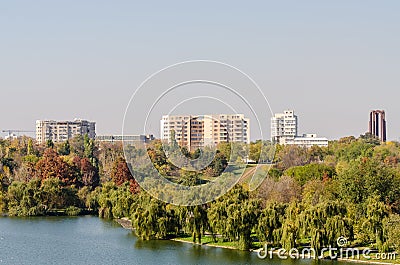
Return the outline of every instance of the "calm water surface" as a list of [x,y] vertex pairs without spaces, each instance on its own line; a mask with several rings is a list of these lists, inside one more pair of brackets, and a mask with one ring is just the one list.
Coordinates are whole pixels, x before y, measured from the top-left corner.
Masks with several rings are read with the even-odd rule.
[[191,244],[169,241],[142,241],[138,239],[129,231],[124,229],[112,221],[107,221],[91,216],[83,217],[46,217],[24,218],[0,218],[0,264],[80,264],[176,264],[258,264],[281,265],[308,265],[312,264],[331,265],[349,265],[350,263],[327,261],[319,262],[307,260],[260,260],[255,253],[201,246],[196,246]]

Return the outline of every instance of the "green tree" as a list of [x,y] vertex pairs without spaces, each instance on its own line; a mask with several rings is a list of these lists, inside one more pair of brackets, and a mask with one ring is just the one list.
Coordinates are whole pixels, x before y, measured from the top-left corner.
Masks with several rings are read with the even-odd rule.
[[280,242],[283,248],[287,250],[289,250],[296,247],[297,245],[297,240],[299,233],[299,228],[300,230],[299,224],[297,221],[299,215],[302,211],[302,207],[299,203],[295,202],[293,202],[286,208],[285,215],[286,217],[284,223],[283,221],[282,229],[280,232],[281,236],[281,240]]
[[59,154],[62,155],[69,155],[71,151],[71,147],[68,140],[61,144],[61,145],[58,151]]
[[300,228],[300,235],[303,237],[311,237],[311,247],[315,250],[317,255],[322,255],[321,251],[323,247],[332,246],[337,247],[337,239],[343,236],[352,239],[353,237],[353,225],[351,220],[347,216],[347,209],[345,205],[339,202],[334,201],[332,202],[324,202],[307,208],[298,216],[298,221]]
[[52,140],[50,139],[46,141],[46,147],[49,148],[54,148],[54,144]]
[[393,250],[397,251],[397,253],[400,253],[400,215],[396,214],[390,214],[389,217],[384,220],[384,232],[385,236],[387,239],[387,245]]
[[363,228],[370,232],[371,237],[375,242],[378,249],[382,252],[386,252],[387,250],[385,242],[384,233],[384,219],[389,216],[388,210],[384,203],[380,202],[377,197],[372,197],[367,200],[367,205],[366,218],[363,224]]
[[30,139],[28,140],[27,155],[34,155],[35,153],[35,152],[32,139]]
[[335,169],[333,167],[322,164],[317,163],[308,164],[308,165],[292,167],[288,169],[284,172],[285,175],[293,177],[296,181],[298,181],[300,185],[305,185],[308,181],[313,180],[322,180],[327,178],[331,178],[336,174]]
[[249,199],[249,193],[240,186],[235,186],[232,190],[219,199],[212,203],[208,212],[208,216],[211,229],[215,233],[220,233],[225,239],[233,242],[237,242],[240,249],[247,250],[251,247],[251,233],[258,222],[257,218],[259,213],[259,204],[256,200]]
[[276,246],[280,244],[281,234],[280,234],[282,227],[283,223],[285,220],[285,212],[287,205],[273,202],[269,202],[261,212],[258,219],[258,223],[256,228],[257,236],[260,241],[269,243]]
[[337,182],[339,185],[341,197],[349,202],[362,203],[366,201],[369,197],[376,196],[380,201],[388,203],[390,205],[396,206],[399,201],[400,195],[400,177],[397,171],[384,163],[370,158],[363,158],[352,162],[337,175]]
[[144,240],[157,239],[166,239],[169,232],[175,232],[168,229],[172,226],[170,226],[169,223],[170,219],[167,212],[165,203],[158,201],[160,200],[155,199],[144,193],[141,193],[135,206],[131,217],[133,226],[138,237]]
[[198,242],[200,245],[202,236],[203,235],[205,230],[209,228],[208,218],[207,216],[207,212],[204,206],[196,205],[198,206],[194,206],[186,207],[187,208],[185,212],[187,216],[180,216],[186,220],[185,228],[186,227],[188,232],[192,233],[193,241],[194,243]]

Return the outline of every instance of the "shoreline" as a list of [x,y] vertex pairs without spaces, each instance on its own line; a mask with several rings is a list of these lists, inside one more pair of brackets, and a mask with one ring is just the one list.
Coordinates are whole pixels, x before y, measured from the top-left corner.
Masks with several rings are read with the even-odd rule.
[[[172,238],[167,240],[184,243],[201,246],[207,246],[217,248],[227,249],[239,251],[244,251],[235,247],[229,246],[223,246],[212,244],[204,243],[206,244],[201,244],[177,238]],[[383,265],[392,265],[397,263],[382,262],[380,261],[370,261],[364,260],[348,259],[339,258],[335,261],[341,262],[345,262],[360,263],[364,264]],[[125,229],[133,231],[132,222],[126,217],[122,217],[124,218],[119,218],[113,219]],[[248,251],[251,252],[258,252],[256,251],[258,250],[252,249]],[[276,256],[277,252],[278,251],[276,251],[272,253]],[[299,258],[303,260],[306,258]]]
[[123,218],[119,218],[115,219],[113,219],[125,229],[131,230],[133,231],[132,223],[131,220],[128,219],[130,218],[124,217]]
[[[203,246],[207,246],[219,248],[235,250],[240,251],[245,251],[234,247],[228,246],[222,246],[211,244],[203,243],[201,244],[188,241],[183,240],[178,238],[172,238],[167,240],[178,242],[186,243],[194,245]],[[249,252],[254,252],[253,250],[249,250]]]

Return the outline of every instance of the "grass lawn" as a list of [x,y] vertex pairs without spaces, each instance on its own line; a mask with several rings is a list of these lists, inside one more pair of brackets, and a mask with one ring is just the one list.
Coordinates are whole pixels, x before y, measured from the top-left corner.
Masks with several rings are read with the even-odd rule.
[[[225,248],[234,249],[239,249],[238,244],[238,242],[224,242],[219,238],[217,238],[218,242],[216,244],[214,241],[212,237],[213,236],[206,235],[208,236],[203,236],[201,239],[201,245],[205,245],[209,246]],[[399,254],[395,255],[396,259],[376,259],[375,254],[376,253],[372,253],[369,255],[372,259],[367,259],[360,254],[360,258],[355,257],[354,259],[343,259],[343,261],[362,261],[374,263],[391,264],[400,264],[400,256]],[[183,236],[185,237],[180,237],[173,239],[173,240],[191,243],[193,244],[193,238],[190,236]],[[263,247],[262,243],[257,242],[253,242],[253,249],[258,249]],[[328,253],[324,254],[328,255]]]
[[[208,236],[203,236],[201,239],[201,244],[204,245],[219,247],[225,248],[238,249],[237,242],[222,242],[222,240],[218,238],[217,237],[217,241],[219,242],[215,243],[212,237],[207,235]],[[190,243],[193,243],[193,238],[188,236],[184,237],[179,237],[172,240],[187,242]]]

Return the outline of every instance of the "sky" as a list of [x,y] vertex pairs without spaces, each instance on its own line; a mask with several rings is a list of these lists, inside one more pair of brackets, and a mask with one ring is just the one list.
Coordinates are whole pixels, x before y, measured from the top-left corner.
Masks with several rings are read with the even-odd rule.
[[[146,78],[167,66],[189,60],[213,60],[231,65],[246,73],[258,84],[268,101],[273,112],[281,112],[286,109],[294,109],[299,118],[299,133],[313,133],[333,139],[351,135],[359,136],[367,131],[370,109],[383,109],[387,112],[388,135],[389,140],[400,140],[400,107],[398,103],[400,94],[400,1],[393,0],[377,1],[364,0],[332,1],[157,1],[25,1],[3,1],[0,5],[0,129],[34,130],[36,119],[50,119],[63,120],[81,118],[97,121],[97,134],[121,134],[125,110],[133,93]],[[204,102],[183,105],[180,111],[187,113],[193,111],[206,113],[219,110]],[[130,119],[128,133],[142,133],[143,123]],[[171,110],[161,106],[153,116],[152,124],[159,124],[159,118]],[[142,95],[144,103],[152,98],[156,92],[150,89]],[[146,115],[147,109],[138,109],[137,113]],[[269,120],[263,129],[269,133]],[[154,126],[155,136],[160,133]],[[260,135],[254,133],[253,140]]]

